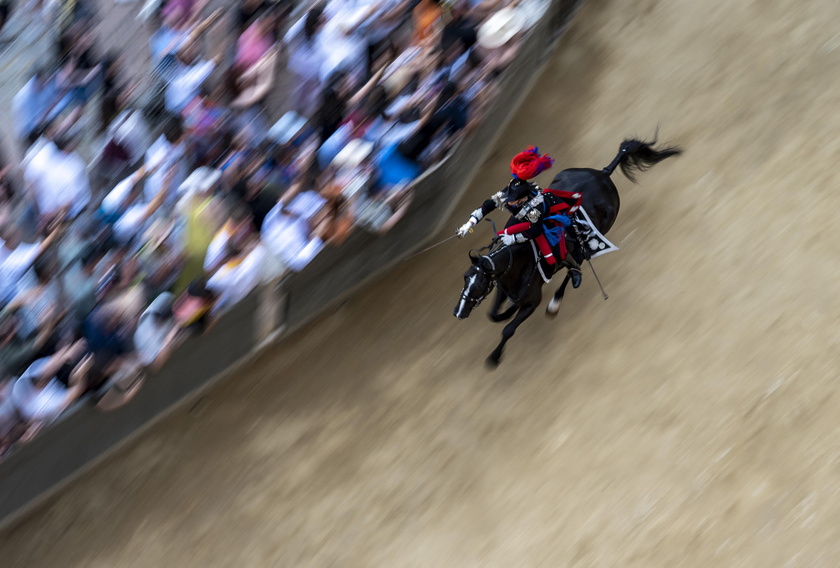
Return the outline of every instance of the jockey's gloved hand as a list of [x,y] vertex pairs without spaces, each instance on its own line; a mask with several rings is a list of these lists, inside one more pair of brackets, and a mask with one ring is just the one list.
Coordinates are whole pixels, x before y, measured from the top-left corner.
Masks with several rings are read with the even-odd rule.
[[459,238],[463,238],[469,232],[471,228],[477,224],[478,220],[471,216],[469,220],[457,230],[456,234],[457,234]]
[[504,234],[504,232],[501,236],[501,241],[503,245],[508,246],[509,246],[517,242],[516,235],[510,234]]

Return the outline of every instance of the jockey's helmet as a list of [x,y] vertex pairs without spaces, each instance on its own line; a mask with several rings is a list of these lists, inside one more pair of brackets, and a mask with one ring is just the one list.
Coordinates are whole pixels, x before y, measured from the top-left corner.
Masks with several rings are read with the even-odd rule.
[[505,202],[507,203],[521,199],[537,192],[538,188],[534,183],[514,177],[503,191],[503,197]]

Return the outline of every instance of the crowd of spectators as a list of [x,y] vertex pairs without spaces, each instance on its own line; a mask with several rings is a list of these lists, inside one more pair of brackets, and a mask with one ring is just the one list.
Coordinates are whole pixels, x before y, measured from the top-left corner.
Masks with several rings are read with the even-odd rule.
[[[151,67],[140,77],[125,77],[124,52],[101,53],[96,34],[96,13],[87,1],[50,2],[55,34],[55,60],[34,69],[10,108],[24,160],[19,165],[0,160],[0,456],[53,420],[83,394],[117,407],[135,391],[146,369],[158,369],[183,338],[211,327],[217,315],[264,283],[303,269],[323,248],[342,244],[354,230],[383,235],[400,219],[412,201],[412,181],[479,124],[500,72],[509,64],[525,25],[523,0],[333,0],[325,2],[242,0],[222,11],[201,0],[147,1],[139,14],[150,28]],[[84,139],[97,139],[88,160],[78,150]]]

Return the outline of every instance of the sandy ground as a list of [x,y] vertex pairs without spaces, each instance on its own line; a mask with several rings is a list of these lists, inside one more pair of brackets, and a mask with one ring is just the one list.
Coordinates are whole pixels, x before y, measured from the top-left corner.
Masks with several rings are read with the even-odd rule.
[[447,244],[403,266],[204,397],[199,403],[170,417],[0,537],[4,567],[370,566],[835,567],[840,564],[840,406],[834,369],[838,361],[840,299],[835,292],[840,244],[832,228],[840,202],[835,178],[839,123],[840,5],[836,2],[592,0],[581,10],[569,36],[463,201],[452,227],[505,179],[509,156],[532,143],[558,157],[557,167],[604,166],[626,135],[650,135],[659,124],[663,137],[685,146],[686,154],[644,173],[638,188],[616,175],[624,206],[610,236],[623,250],[595,261],[611,299],[603,301],[589,272],[581,290],[568,295],[558,320],[535,317],[522,326],[498,371],[489,374],[481,364],[501,331],[479,313],[463,323],[451,317],[472,242]]

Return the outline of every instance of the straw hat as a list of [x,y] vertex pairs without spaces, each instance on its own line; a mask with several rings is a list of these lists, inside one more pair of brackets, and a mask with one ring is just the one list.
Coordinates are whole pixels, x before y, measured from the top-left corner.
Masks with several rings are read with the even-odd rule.
[[494,49],[502,46],[509,41],[524,28],[524,20],[517,10],[511,7],[507,7],[500,10],[495,13],[480,26],[477,33],[477,43],[482,47],[489,49]]

